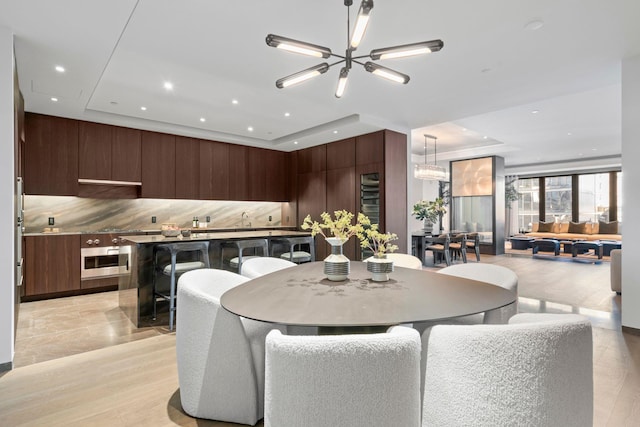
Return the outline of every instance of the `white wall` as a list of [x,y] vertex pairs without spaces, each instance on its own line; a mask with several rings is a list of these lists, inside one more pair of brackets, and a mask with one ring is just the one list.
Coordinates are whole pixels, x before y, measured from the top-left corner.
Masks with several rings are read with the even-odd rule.
[[624,218],[628,218],[624,226],[624,236],[625,248],[622,253],[622,325],[633,328],[640,329],[640,276],[640,252],[630,245],[640,240],[640,225],[638,221],[640,217],[640,200],[637,196],[637,186],[640,181],[640,169],[637,164],[640,159],[640,127],[638,123],[640,118],[640,55],[622,61],[622,160],[623,180],[622,185]]
[[0,26],[0,200],[5,201],[0,204],[0,228],[2,236],[0,243],[0,366],[12,362],[14,351],[14,267],[15,263],[14,256],[14,136],[13,81],[13,33],[5,27]]

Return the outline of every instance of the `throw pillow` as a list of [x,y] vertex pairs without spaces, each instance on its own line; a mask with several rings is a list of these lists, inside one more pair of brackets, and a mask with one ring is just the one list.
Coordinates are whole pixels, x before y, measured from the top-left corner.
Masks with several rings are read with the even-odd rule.
[[599,221],[599,234],[618,234],[618,221],[606,222]]
[[554,223],[552,222],[547,223],[543,222],[539,222],[538,225],[538,232],[546,232],[551,233],[553,228]]
[[587,224],[585,223],[580,223],[570,222],[569,225],[568,231],[569,233],[580,234],[588,234],[587,231]]

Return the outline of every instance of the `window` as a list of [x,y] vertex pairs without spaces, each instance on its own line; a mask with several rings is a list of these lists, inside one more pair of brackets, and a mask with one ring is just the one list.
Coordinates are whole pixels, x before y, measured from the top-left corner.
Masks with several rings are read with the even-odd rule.
[[560,176],[558,177],[549,177],[545,178],[545,222],[566,222],[571,220],[572,216],[572,176]]
[[518,207],[518,230],[523,231],[530,231],[533,223],[539,220],[539,178],[530,178],[528,179],[520,179],[517,181],[516,188],[519,194]]
[[579,175],[579,222],[588,222],[609,221],[609,173],[599,173],[597,174]]
[[[519,194],[518,209],[518,228],[520,232],[530,231],[532,224],[542,219],[546,222],[569,222],[576,218],[579,222],[622,221],[622,172],[612,172],[543,177],[525,178],[517,179],[516,188]],[[544,215],[540,218],[540,183],[542,179],[544,183]]]

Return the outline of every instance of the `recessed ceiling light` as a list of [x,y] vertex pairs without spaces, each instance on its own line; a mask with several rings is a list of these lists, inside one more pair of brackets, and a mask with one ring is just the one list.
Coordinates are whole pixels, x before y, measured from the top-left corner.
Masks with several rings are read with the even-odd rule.
[[294,144],[297,145],[298,143],[298,141],[294,141]]
[[147,109],[147,107],[143,106],[142,106],[139,108],[143,111],[146,111]]
[[49,98],[52,100],[50,101],[57,102],[58,100],[58,98],[54,97]]
[[164,85],[163,85],[166,90],[173,90],[173,83],[172,83],[168,81],[164,82]]
[[63,73],[65,72],[65,68],[63,66],[58,65],[54,67],[57,72]]
[[532,114],[536,114],[539,113],[539,110],[532,110],[531,112]]
[[486,136],[483,136],[483,139],[486,139],[484,140],[488,139],[488,136],[484,135]]
[[289,117],[290,115],[290,113],[289,112],[285,112],[284,115],[285,117]]
[[544,22],[543,20],[539,18],[535,18],[525,24],[525,29],[533,31],[537,30],[543,27],[544,26]]
[[572,136],[572,133],[570,132],[567,133],[568,136]]
[[594,151],[597,151],[597,148],[593,148],[590,150]]
[[579,153],[578,156],[583,156],[583,153]]
[[333,133],[336,134],[339,132],[336,130],[334,130]]
[[238,100],[236,99],[232,99],[231,103],[232,101],[232,105],[233,103],[234,105],[238,104]]
[[201,117],[200,120],[200,122],[206,122],[206,119],[203,117]]
[[467,131],[467,128],[462,128],[462,131],[465,132]]
[[250,126],[246,129],[250,132],[253,132],[254,128],[251,126]]

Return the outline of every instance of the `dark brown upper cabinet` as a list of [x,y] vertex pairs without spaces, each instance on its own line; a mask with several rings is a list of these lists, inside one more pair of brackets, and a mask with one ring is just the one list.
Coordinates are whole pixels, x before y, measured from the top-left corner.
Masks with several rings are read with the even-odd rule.
[[175,162],[175,197],[179,199],[198,199],[200,195],[200,140],[198,139],[176,136],[175,139]]
[[111,180],[112,149],[113,127],[108,125],[81,121],[79,124],[79,179]]
[[298,163],[298,173],[301,174],[312,172],[325,171],[327,162],[327,146],[326,144],[297,151]]
[[135,129],[120,127],[113,127],[112,146],[111,179],[115,181],[141,182],[142,178],[141,167],[141,139],[142,131]]
[[229,163],[231,145],[218,142],[201,140],[199,147],[199,198],[211,200],[226,200],[234,197],[229,193],[230,171],[230,167]]
[[25,120],[25,156],[24,185],[25,193],[35,195],[50,195],[73,196],[78,195],[78,121],[69,119],[32,113],[26,113]]
[[249,187],[248,164],[248,153],[249,147],[240,145],[229,145],[229,199],[234,200],[249,200]]
[[170,199],[176,197],[176,147],[174,135],[143,131],[142,136],[142,178],[141,197],[148,198],[161,198]]
[[355,149],[356,143],[356,137],[334,142],[326,145],[326,169],[330,170],[356,166],[355,159],[356,153]]
[[384,159],[385,141],[385,131],[378,131],[356,137],[356,165],[363,165],[377,163],[382,163],[386,160]]
[[141,182],[141,131],[137,130],[90,122],[79,121],[79,179],[136,182]]
[[266,174],[265,178],[266,184],[266,192],[263,200],[270,201],[290,201],[289,195],[290,179],[289,175],[290,167],[288,163],[288,158],[287,153],[273,150],[266,150]]

